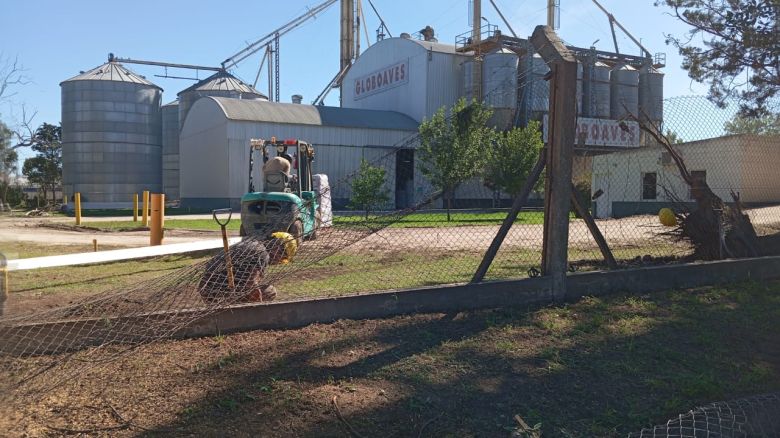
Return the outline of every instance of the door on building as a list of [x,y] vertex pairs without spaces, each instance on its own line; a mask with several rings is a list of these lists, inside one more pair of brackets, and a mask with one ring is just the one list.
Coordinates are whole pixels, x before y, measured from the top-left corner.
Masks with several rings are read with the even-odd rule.
[[414,149],[401,149],[396,152],[395,181],[395,205],[397,209],[407,208],[414,204]]

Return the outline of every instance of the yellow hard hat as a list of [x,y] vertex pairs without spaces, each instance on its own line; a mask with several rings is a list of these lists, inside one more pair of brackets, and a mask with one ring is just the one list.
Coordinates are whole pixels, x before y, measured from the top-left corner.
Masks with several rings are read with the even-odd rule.
[[276,244],[280,244],[284,245],[284,255],[279,262],[285,264],[291,262],[297,251],[297,240],[289,233],[280,231],[272,233],[271,237],[275,240],[280,241]]

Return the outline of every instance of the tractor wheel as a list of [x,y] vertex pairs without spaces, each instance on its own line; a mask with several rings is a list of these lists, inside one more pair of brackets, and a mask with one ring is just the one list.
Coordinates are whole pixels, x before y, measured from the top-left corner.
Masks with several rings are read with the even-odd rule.
[[314,228],[312,232],[307,236],[307,240],[316,240],[318,236],[318,231],[321,226],[322,221],[321,217],[321,213],[318,209],[315,214],[314,223]]
[[247,235],[243,223],[241,226],[240,224],[239,235],[242,237],[246,237]]
[[288,233],[292,235],[296,240],[297,246],[300,247],[302,240],[304,229],[301,219],[296,219],[290,226],[288,229]]

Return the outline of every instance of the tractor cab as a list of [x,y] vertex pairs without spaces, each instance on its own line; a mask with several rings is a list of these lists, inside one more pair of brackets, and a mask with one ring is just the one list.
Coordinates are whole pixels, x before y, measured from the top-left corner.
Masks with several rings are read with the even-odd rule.
[[[309,143],[295,139],[278,140],[274,136],[270,140],[258,139],[250,139],[249,154],[249,191],[241,198],[241,225],[240,232],[242,236],[257,236],[263,239],[270,238],[273,233],[281,231],[288,232],[299,241],[303,238],[315,238],[319,215],[316,193],[313,189],[313,179],[312,164],[314,160],[314,149]],[[263,160],[262,179],[263,191],[256,191],[253,178],[254,157],[259,152]]]

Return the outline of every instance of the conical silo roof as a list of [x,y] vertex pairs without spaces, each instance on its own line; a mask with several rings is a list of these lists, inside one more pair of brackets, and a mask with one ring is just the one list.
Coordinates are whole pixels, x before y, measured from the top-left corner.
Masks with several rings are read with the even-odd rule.
[[103,81],[124,82],[140,84],[155,87],[161,90],[163,89],[142,76],[128,69],[120,63],[114,62],[108,62],[64,81],[62,83],[74,81]]
[[206,78],[179,92],[178,95],[194,91],[233,91],[244,94],[254,94],[260,97],[267,98],[264,94],[234,76],[226,71],[222,70]]

